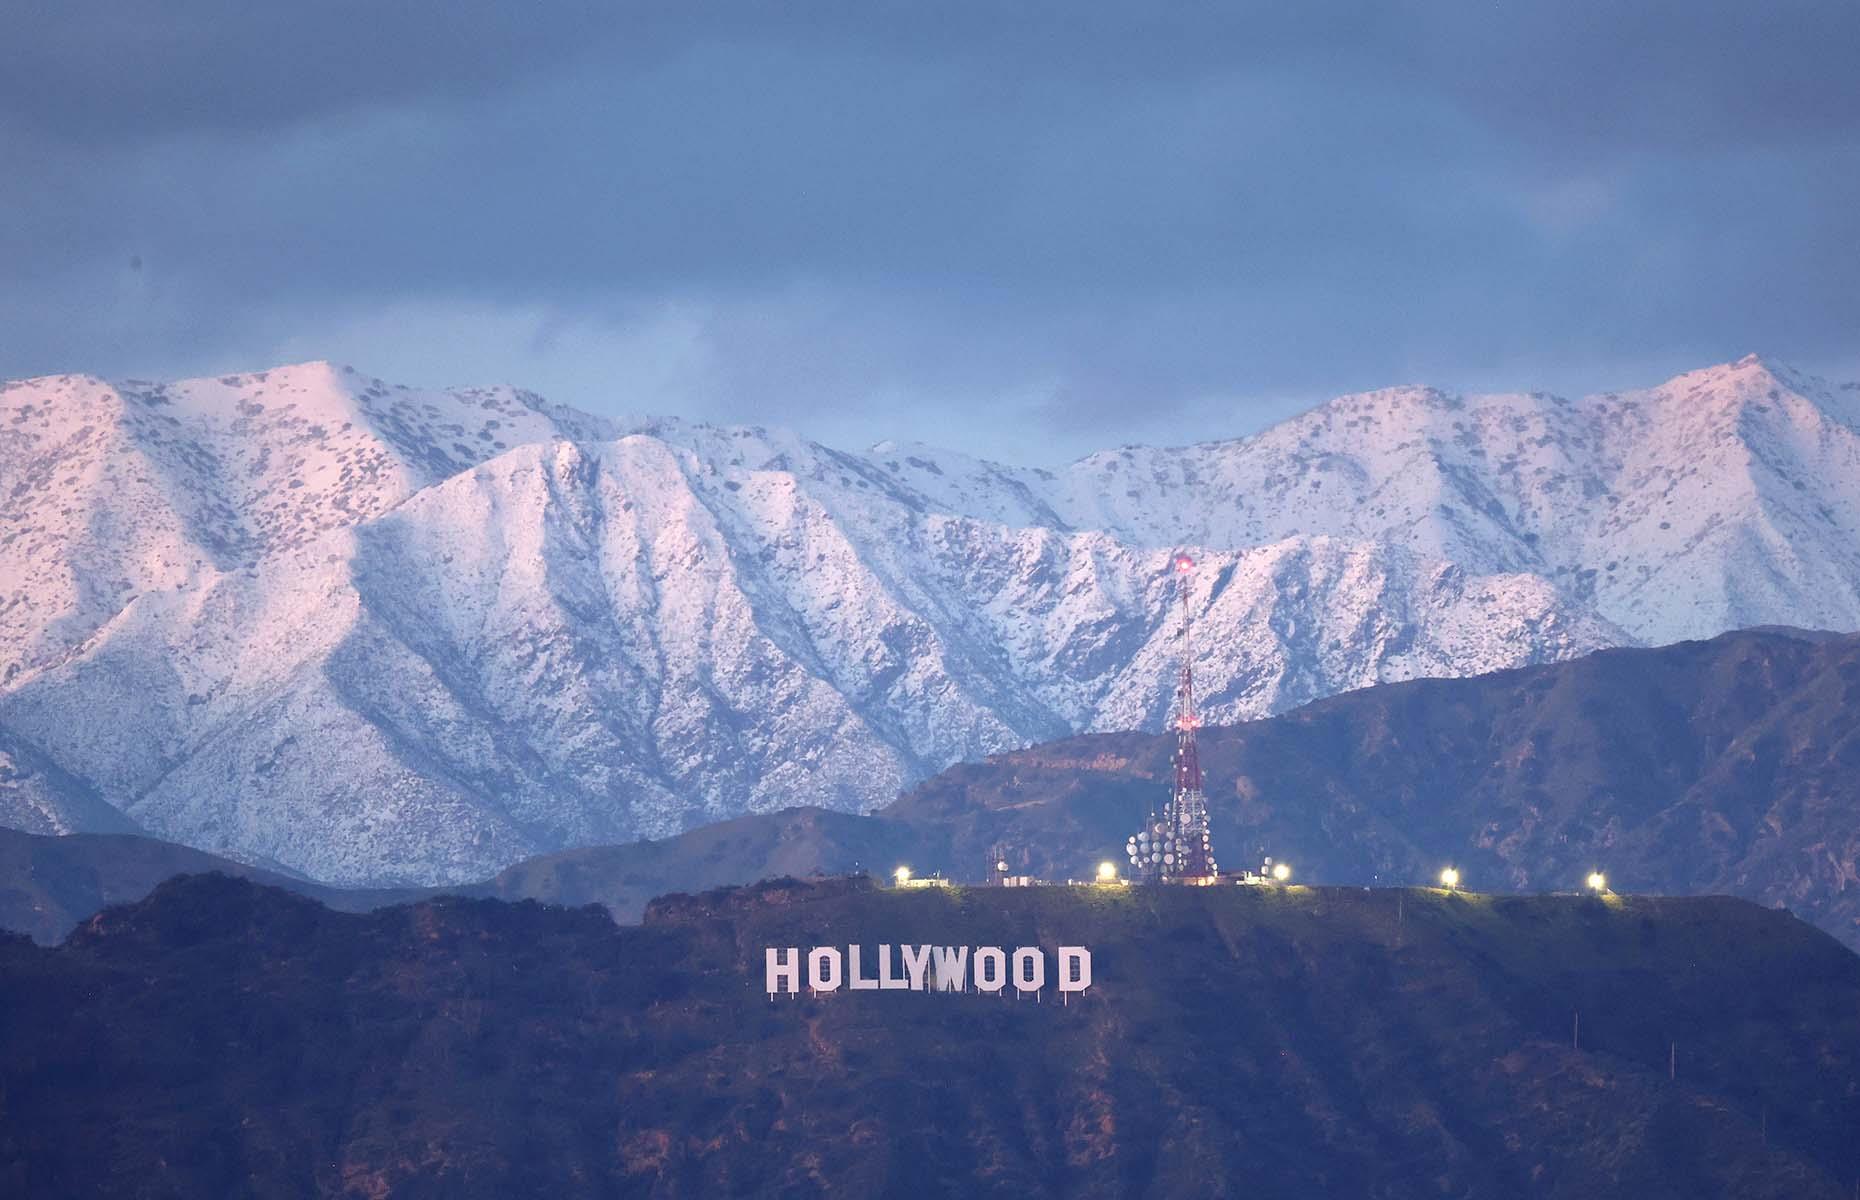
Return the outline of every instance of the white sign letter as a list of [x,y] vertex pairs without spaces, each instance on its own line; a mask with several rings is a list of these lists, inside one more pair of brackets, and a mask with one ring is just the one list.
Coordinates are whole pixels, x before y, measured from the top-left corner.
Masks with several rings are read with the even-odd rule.
[[909,979],[909,986],[911,990],[925,991],[926,981],[926,969],[929,963],[930,947],[926,945],[917,946],[900,946],[904,967]]
[[1077,946],[1058,946],[1059,970],[1058,988],[1062,992],[1082,992],[1092,985],[1092,964],[1089,949]]
[[1017,989],[1024,992],[1038,991],[1044,987],[1046,976],[1044,954],[1036,947],[1023,947],[1016,950],[1013,957],[1013,968],[1014,982]]
[[962,991],[966,986],[967,964],[969,949],[965,947],[937,947],[934,951],[934,970],[937,989],[943,991]]
[[[777,991],[798,992],[800,969],[800,954],[797,948],[788,948],[785,952],[786,960],[778,959],[778,951],[774,948],[765,948],[765,969],[766,989],[772,997]],[[778,987],[778,983],[785,983],[786,987]]]
[[975,983],[980,992],[999,992],[1006,983],[1006,956],[999,947],[976,947],[974,955],[974,967]]
[[830,992],[838,989],[842,982],[842,955],[836,947],[813,948],[808,957],[809,986],[818,992]]
[[848,948],[849,980],[848,986],[852,990],[878,990],[880,986],[878,978],[861,978],[861,946],[851,944]]
[[881,988],[888,990],[900,990],[908,987],[908,980],[902,976],[894,976],[892,972],[893,958],[890,944],[879,945],[879,975]]

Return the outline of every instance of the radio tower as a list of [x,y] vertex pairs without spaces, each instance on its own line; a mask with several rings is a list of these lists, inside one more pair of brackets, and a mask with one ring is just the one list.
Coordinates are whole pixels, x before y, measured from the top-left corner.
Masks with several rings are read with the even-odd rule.
[[1193,656],[1190,579],[1195,563],[1189,555],[1178,552],[1173,561],[1181,605],[1181,664],[1171,720],[1178,737],[1173,762],[1173,784],[1168,804],[1160,818],[1153,810],[1142,831],[1128,840],[1126,850],[1138,879],[1206,885],[1215,881],[1219,869],[1212,852],[1207,809],[1197,745],[1199,717],[1196,709],[1192,668]]
[[1195,562],[1188,555],[1178,553],[1173,561],[1179,585],[1182,617],[1181,635],[1182,657],[1176,707],[1177,744],[1170,815],[1178,846],[1174,871],[1164,873],[1187,883],[1213,882],[1218,870],[1212,852],[1207,807],[1197,747],[1198,714],[1196,709],[1192,669],[1193,657],[1190,581]]

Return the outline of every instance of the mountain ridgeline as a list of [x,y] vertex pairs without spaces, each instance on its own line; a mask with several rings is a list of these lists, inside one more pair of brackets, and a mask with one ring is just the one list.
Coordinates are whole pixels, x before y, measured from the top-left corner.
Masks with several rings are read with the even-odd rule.
[[[0,1191],[43,1198],[137,1196],[505,1197],[509,1196],[1344,1196],[1845,1198],[1860,1167],[1860,959],[1790,916],[1729,899],[1470,896],[1417,890],[1053,888],[891,892],[857,880],[774,884],[656,902],[640,928],[616,927],[603,912],[451,898],[350,916],[251,882],[197,875],[165,884],[143,902],[100,913],[58,949],[0,939]],[[767,997],[763,947],[884,944],[1089,946],[1094,982],[1083,994],[855,992]]]
[[[1597,867],[1623,892],[1730,895],[1790,909],[1860,950],[1860,725],[1860,639],[1765,630],[1649,650],[1609,650],[1582,659],[1462,680],[1426,680],[1362,690],[1263,721],[1203,729],[1201,742],[1216,847],[1231,866],[1272,854],[1293,864],[1296,879],[1342,884],[1426,884],[1450,861],[1476,890],[1572,891]],[[961,879],[982,879],[999,846],[1017,870],[1055,879],[1087,876],[1101,859],[1120,861],[1122,840],[1168,787],[1171,738],[1112,733],[1069,739],[946,770],[871,817],[804,808],[722,822],[671,838],[537,856],[458,892],[608,907],[621,921],[636,921],[652,896],[788,875],[885,874],[901,862]],[[8,886],[0,889],[0,924],[52,941],[105,903],[141,896],[161,877],[160,863],[200,870],[204,856],[174,860],[135,838],[0,836]],[[398,899],[287,883],[351,908]]]
[[[1411,681],[1347,693],[1268,720],[1202,730],[1200,743],[1215,843],[1224,862],[1248,867],[1268,853],[1293,864],[1298,879],[1364,885],[1429,883],[1450,862],[1473,888],[1501,891],[1575,891],[1598,868],[1623,892],[1735,895],[1793,911],[1860,950],[1860,638],[1768,630],[1648,650],[1626,649],[1468,679]],[[948,769],[869,818],[802,812],[743,819],[661,842],[550,855],[512,867],[494,882],[500,893],[605,903],[630,918],[651,892],[750,880],[774,873],[885,871],[900,861],[965,879],[982,879],[999,846],[1015,870],[1055,879],[1088,876],[1101,859],[1120,863],[1123,840],[1169,787],[1172,737],[1130,733],[1076,737]]]
[[1540,395],[1465,396],[1412,387],[1345,397],[1242,441],[1108,451],[1058,469],[1001,466],[914,445],[842,453],[778,431],[591,417],[512,389],[419,391],[319,363],[173,385],[58,376],[0,386],[0,806],[5,822],[41,832],[136,831],[338,884],[459,884],[539,853],[675,834],[707,823],[801,804],[865,812],[954,763],[1082,732],[1161,727],[1173,666],[1170,553],[1193,551],[1198,673],[1212,720],[1248,720],[1379,682],[1481,673],[1764,623],[1860,630],[1860,393],[1753,358],[1680,376],[1656,388],[1569,400]]

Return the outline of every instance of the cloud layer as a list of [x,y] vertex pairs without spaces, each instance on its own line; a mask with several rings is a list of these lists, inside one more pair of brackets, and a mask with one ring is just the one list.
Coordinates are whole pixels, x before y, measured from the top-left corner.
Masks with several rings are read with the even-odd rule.
[[1846,3],[1461,5],[763,4],[67,4],[25,0],[0,16],[0,374],[177,374],[329,356],[414,383],[523,382],[587,407],[793,424],[840,441],[911,435],[1032,461],[1118,440],[1182,440],[1242,432],[1329,392],[1407,381],[1568,389],[1633,383],[1755,349],[1834,370],[1854,363],[1860,315],[1860,98],[1847,48],[1860,43],[1860,9]]

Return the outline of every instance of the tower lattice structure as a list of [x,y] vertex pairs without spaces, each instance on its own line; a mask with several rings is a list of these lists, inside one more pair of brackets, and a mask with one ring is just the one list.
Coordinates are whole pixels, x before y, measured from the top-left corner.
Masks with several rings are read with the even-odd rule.
[[1177,742],[1173,758],[1173,782],[1168,802],[1161,813],[1151,812],[1141,831],[1127,840],[1127,851],[1135,877],[1153,882],[1212,883],[1219,871],[1213,852],[1196,735],[1200,722],[1194,689],[1191,594],[1192,557],[1178,553],[1173,560],[1181,611],[1180,633],[1181,661],[1171,711]]

